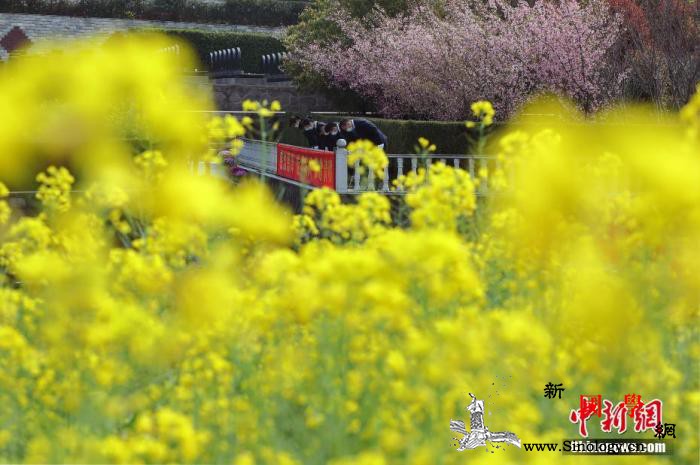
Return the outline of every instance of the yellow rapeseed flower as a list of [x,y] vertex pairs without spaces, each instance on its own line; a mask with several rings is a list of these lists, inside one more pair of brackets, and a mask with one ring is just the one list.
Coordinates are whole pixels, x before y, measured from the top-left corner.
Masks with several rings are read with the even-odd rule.
[[[697,95],[679,117],[631,107],[606,115],[614,123],[625,117],[655,129],[640,132],[637,125],[548,124],[531,131],[503,131],[497,163],[488,163],[489,191],[478,198],[469,172],[437,162],[400,177],[401,193],[363,193],[350,201],[328,187],[309,192],[295,217],[262,182],[232,184],[189,172],[188,161],[204,157],[215,135],[235,147],[246,123],[224,118],[214,121],[184,109],[211,109],[211,99],[181,80],[182,58],[160,51],[172,40],[128,39],[102,47],[45,56],[41,61],[12,59],[0,75],[0,115],[11,115],[0,124],[0,181],[17,190],[40,185],[41,203],[28,215],[20,204],[10,217],[0,204],[0,262],[0,406],[0,450],[0,458],[11,463],[187,463],[359,465],[458,463],[463,457],[443,441],[451,419],[467,419],[468,391],[488,400],[488,408],[509,414],[488,416],[489,429],[514,431],[524,442],[555,442],[578,427],[567,420],[578,399],[542,406],[544,382],[563,382],[568,392],[598,393],[616,402],[628,389],[663,400],[663,415],[687,433],[674,452],[674,464],[696,464],[700,438],[694,432],[700,396],[699,380],[689,375],[700,360],[698,325],[700,214],[700,140],[686,133],[696,120]],[[381,174],[387,156],[366,141],[353,146],[355,161]],[[518,450],[491,455],[495,463],[517,462]],[[490,122],[488,104],[478,104],[479,128]],[[276,111],[277,103],[247,102],[248,109]],[[422,138],[418,149],[431,151],[432,143]]]
[[321,167],[320,163],[316,160],[315,159],[311,159],[310,161],[309,159],[309,168],[312,172],[316,173],[320,172],[321,168]]
[[382,148],[375,146],[370,140],[357,140],[359,141],[351,142],[348,146],[348,166],[354,166],[356,161],[360,161],[361,165],[373,171],[377,177],[383,177],[384,168],[388,166],[388,159]]

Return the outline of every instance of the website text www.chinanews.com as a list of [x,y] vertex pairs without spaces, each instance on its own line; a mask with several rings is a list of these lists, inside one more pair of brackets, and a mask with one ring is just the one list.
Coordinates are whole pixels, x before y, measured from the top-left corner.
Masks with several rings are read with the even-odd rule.
[[560,443],[523,443],[523,450],[530,452],[560,452],[566,455],[653,455],[671,455],[670,444],[657,440],[606,439],[588,439],[584,440],[578,439],[568,439]]

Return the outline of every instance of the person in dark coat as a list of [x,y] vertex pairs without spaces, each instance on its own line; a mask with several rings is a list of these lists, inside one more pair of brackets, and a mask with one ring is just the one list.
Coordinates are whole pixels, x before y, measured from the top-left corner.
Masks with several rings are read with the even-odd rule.
[[358,140],[364,139],[369,140],[379,147],[387,151],[387,144],[388,140],[386,136],[375,124],[368,120],[359,118],[357,119],[345,119],[340,122],[340,128],[342,132],[342,137],[349,143]]
[[315,149],[319,149],[321,142],[321,136],[320,129],[326,124],[323,122],[311,120],[310,118],[306,118],[301,121],[301,126],[308,141],[310,147]]
[[318,133],[317,134],[319,146],[317,147],[321,150],[333,150],[329,147],[330,143],[328,131],[328,125],[324,123],[320,122],[317,125],[317,129]]
[[[359,118],[357,119],[344,119],[340,122],[341,138],[344,138],[348,144],[357,140],[369,140],[387,153],[387,148],[388,138],[376,125],[368,120]],[[389,179],[395,179],[398,174],[398,163],[396,158],[389,158],[387,167]],[[374,182],[381,182],[378,179]]]
[[328,150],[334,151],[336,146],[337,140],[341,138],[339,123],[337,122],[333,122],[326,125],[327,140]]
[[292,115],[289,120],[289,126],[292,128],[296,128],[296,129],[300,128],[301,119],[300,117],[296,115]]
[[308,117],[303,119],[298,116],[294,115],[289,118],[289,127],[297,129],[301,129],[307,139],[309,147],[314,147],[317,143],[317,139],[315,135],[315,131],[311,130],[311,121]]

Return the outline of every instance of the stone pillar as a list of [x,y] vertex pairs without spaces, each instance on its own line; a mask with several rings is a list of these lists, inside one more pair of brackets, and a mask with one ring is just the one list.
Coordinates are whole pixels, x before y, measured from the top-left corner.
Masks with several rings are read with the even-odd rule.
[[335,157],[335,190],[339,193],[346,193],[348,190],[348,178],[347,180],[348,171],[347,158],[348,152],[346,148],[347,144],[346,139],[340,139],[336,142]]

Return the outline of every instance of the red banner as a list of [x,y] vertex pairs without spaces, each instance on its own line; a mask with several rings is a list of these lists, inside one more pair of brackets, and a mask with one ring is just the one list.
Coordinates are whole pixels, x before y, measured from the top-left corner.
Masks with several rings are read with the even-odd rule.
[[[294,180],[317,187],[327,187],[335,189],[335,152],[303,148],[284,144],[277,144],[277,175],[283,177]],[[321,170],[315,172],[313,169],[316,162]]]

